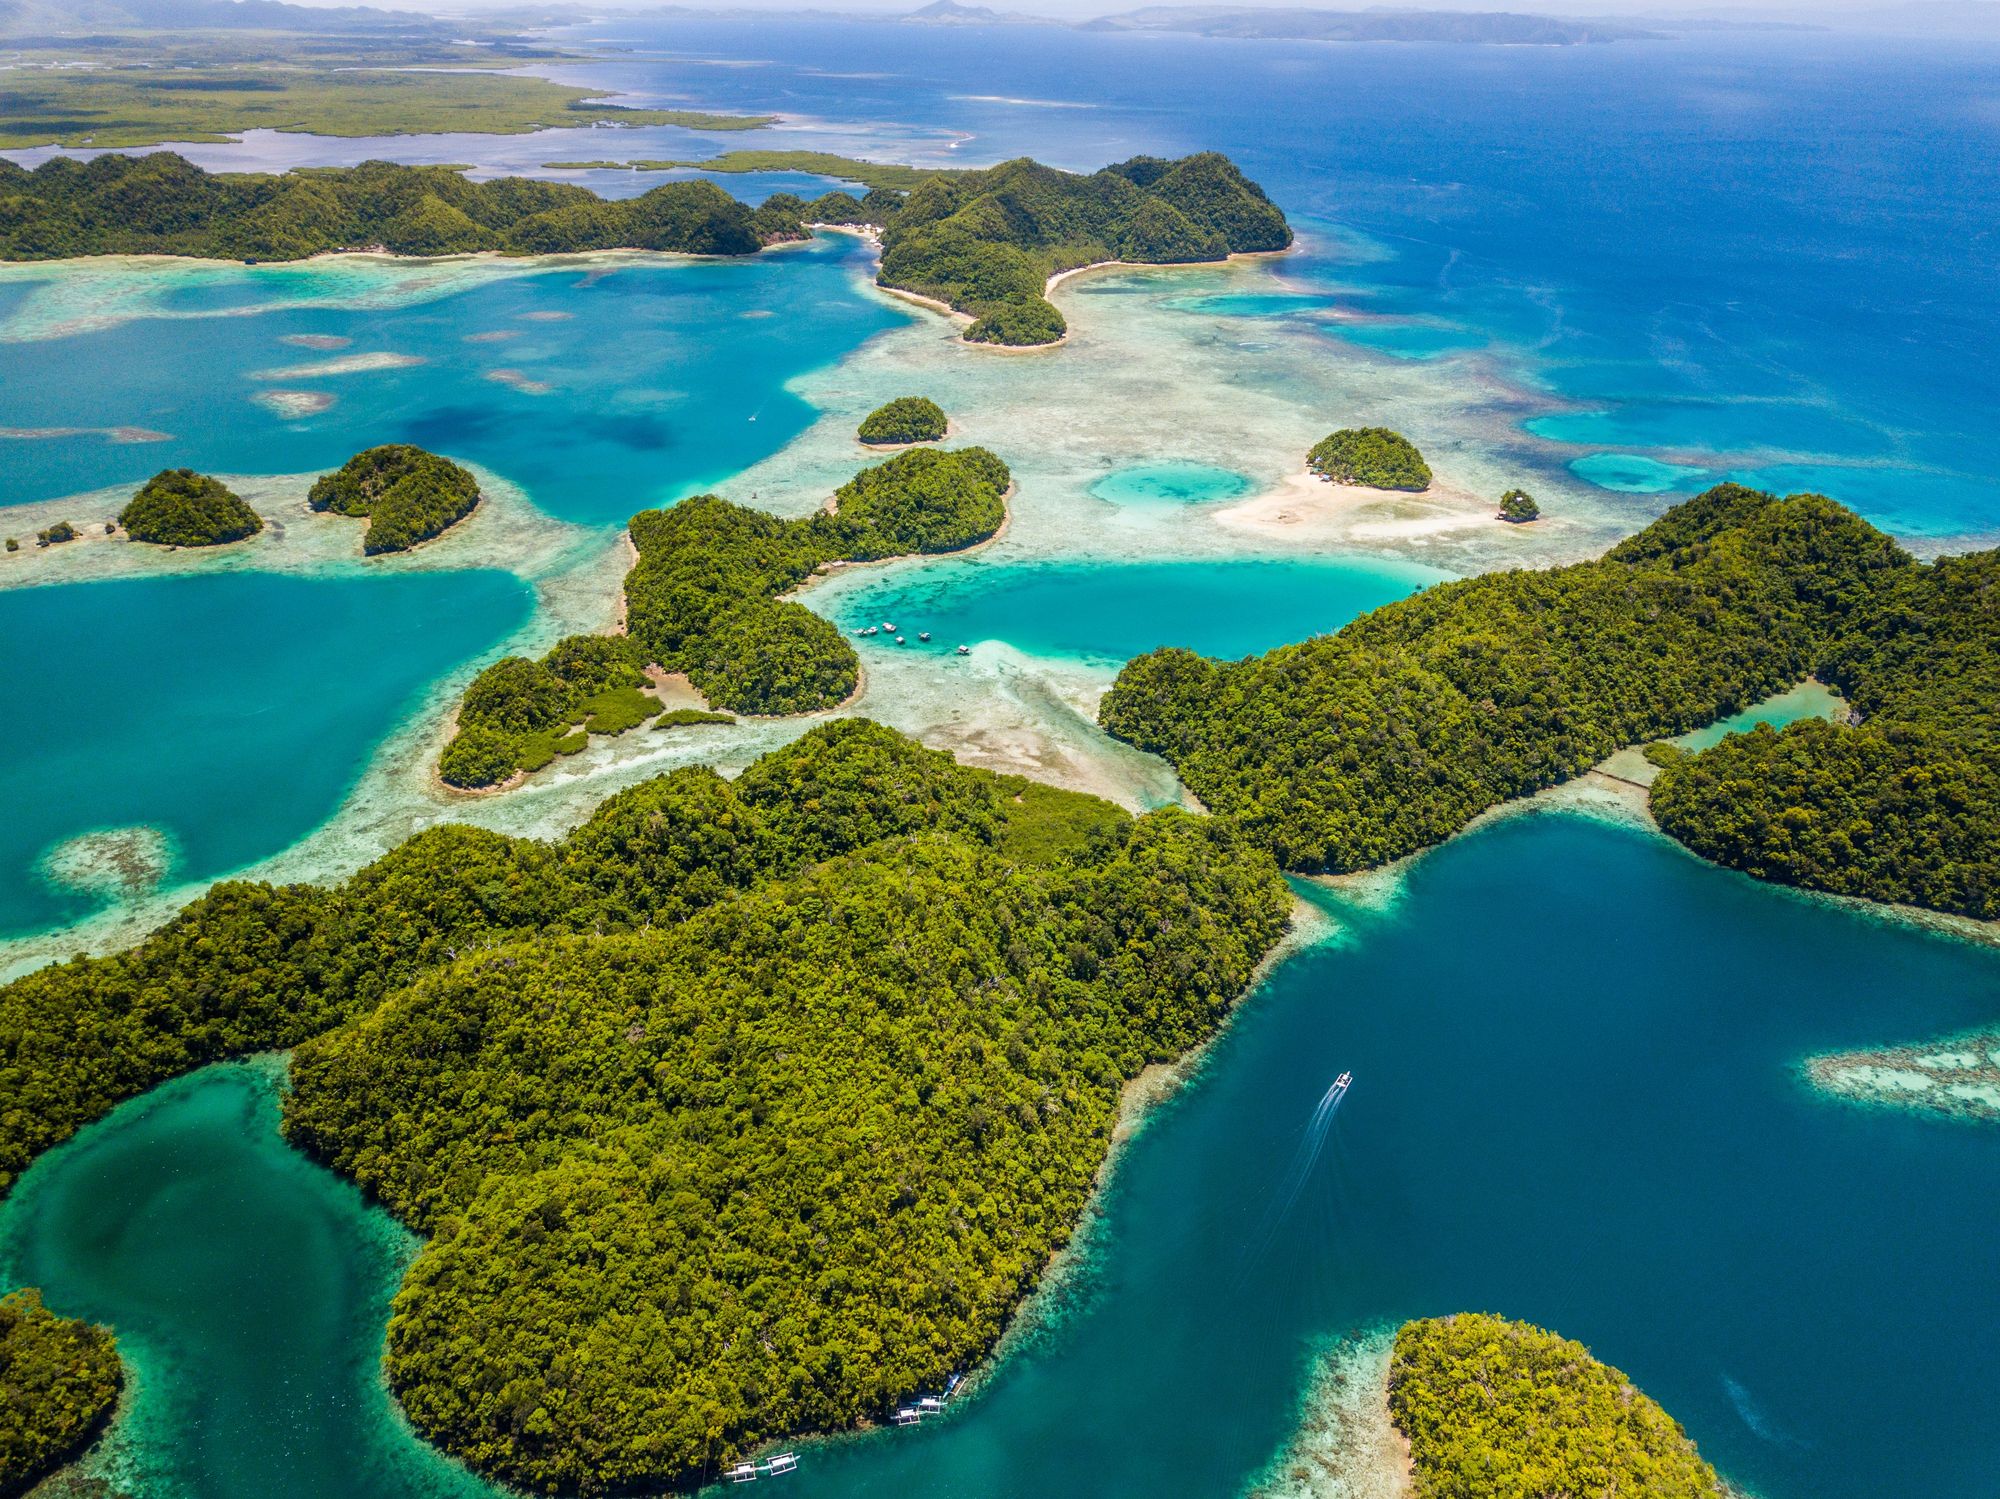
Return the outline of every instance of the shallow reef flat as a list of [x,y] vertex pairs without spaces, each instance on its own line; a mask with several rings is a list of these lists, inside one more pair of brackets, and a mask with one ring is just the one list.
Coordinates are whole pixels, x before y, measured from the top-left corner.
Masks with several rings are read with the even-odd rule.
[[1804,1064],[1807,1077],[1822,1090],[1854,1101],[1990,1123],[2000,1122],[2000,1030],[1987,1029],[1915,1045],[1841,1052],[1812,1057]]

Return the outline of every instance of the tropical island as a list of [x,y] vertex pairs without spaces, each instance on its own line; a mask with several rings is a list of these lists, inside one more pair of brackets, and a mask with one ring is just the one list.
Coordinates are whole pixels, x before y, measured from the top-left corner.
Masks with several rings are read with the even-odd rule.
[[217,479],[186,468],[163,470],[139,489],[118,516],[118,524],[136,541],[173,547],[201,547],[222,545],[252,536],[263,530],[263,521],[251,507]]
[[0,1298],[0,1496],[10,1499],[26,1492],[89,1445],[110,1417],[123,1383],[122,1367],[110,1329],[49,1313],[35,1289],[23,1289]]
[[511,656],[485,669],[468,687],[457,713],[458,730],[440,757],[439,774],[446,784],[463,789],[489,788],[582,748],[589,733],[633,727],[661,704],[643,693],[646,666],[684,675],[712,706],[738,713],[785,715],[831,708],[856,691],[860,663],[851,644],[825,619],[783,596],[829,564],[959,550],[991,537],[1004,523],[1010,476],[1005,464],[982,447],[944,451],[917,447],[860,472],[836,493],[830,509],[792,522],[706,494],[633,516],[628,529],[638,559],[624,582],[626,612],[623,636],[569,636],[538,662]]
[[933,401],[925,397],[907,396],[894,399],[873,411],[859,425],[857,436],[862,443],[872,445],[906,445],[938,441],[946,435],[948,424],[945,412]]
[[1736,736],[1666,767],[1652,793],[1661,826],[1696,851],[1764,878],[1975,916],[2000,915],[2000,662],[1995,625],[1996,552],[1922,565],[1854,513],[1821,495],[1776,496],[1727,483],[1683,503],[1597,561],[1540,571],[1504,572],[1436,586],[1362,616],[1338,632],[1233,663],[1166,648],[1130,661],[1102,702],[1100,720],[1112,734],[1163,755],[1212,810],[1236,818],[1290,870],[1359,871],[1446,839],[1483,810],[1577,776],[1617,749],[1704,726],[1814,674],[1848,691],[1860,724],[1803,723]]
[[284,1128],[295,1143],[352,1177],[430,1239],[409,1269],[390,1324],[387,1376],[417,1430],[484,1473],[528,1488],[595,1493],[705,1482],[764,1439],[855,1426],[983,1356],[1075,1225],[1105,1156],[1125,1083],[1210,1036],[1285,926],[1291,897],[1273,864],[1224,821],[1166,809],[1137,819],[1097,799],[968,768],[866,720],[838,720],[759,760],[734,782],[692,767],[619,793],[567,839],[552,844],[449,825],[424,831],[335,888],[223,881],[135,949],[47,966],[0,988],[10,1109],[0,1114],[0,1190],[34,1158],[125,1099],[209,1060],[297,1046]]
[[1389,1366],[1388,1403],[1392,1422],[1407,1440],[1417,1499],[1486,1499],[1495,1495],[1631,1495],[1657,1499],[1721,1499],[1728,1492],[1678,1423],[1617,1370],[1597,1361],[1583,1345],[1530,1325],[1482,1314],[1461,1314],[1406,1323],[1397,1332]]
[[1307,455],[1308,470],[1336,484],[1415,492],[1427,490],[1432,480],[1432,471],[1415,446],[1404,435],[1384,427],[1337,430],[1316,444]]
[[339,470],[319,477],[308,494],[308,505],[315,511],[369,519],[362,546],[366,556],[403,551],[439,535],[471,513],[482,497],[476,478],[462,466],[413,445],[391,444],[368,449],[354,456]]

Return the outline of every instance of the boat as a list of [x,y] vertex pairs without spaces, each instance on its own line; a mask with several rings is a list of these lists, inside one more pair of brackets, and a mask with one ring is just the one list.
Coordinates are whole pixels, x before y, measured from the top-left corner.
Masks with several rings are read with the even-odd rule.
[[930,633],[926,631],[918,633],[918,638],[920,642],[929,642],[931,638]]
[[883,622],[881,628],[884,633],[889,633],[893,634],[897,627],[891,622]]
[[967,656],[971,653],[969,646],[963,645],[959,645],[956,649],[956,653],[960,656]]
[[905,637],[901,635],[897,635],[895,638],[895,643],[900,644],[906,643]]
[[918,1424],[922,1418],[921,1413],[912,1407],[903,1407],[895,1411],[892,1417],[893,1424],[900,1426],[905,1426]]
[[798,1459],[794,1453],[786,1452],[773,1455],[765,1465],[771,1475],[776,1476],[792,1472],[798,1467]]
[[754,1482],[761,1476],[757,1465],[751,1462],[743,1462],[725,1471],[724,1477],[732,1484]]
[[923,1397],[917,1403],[917,1407],[922,1414],[934,1414],[940,1412],[944,1409],[944,1401],[937,1397]]

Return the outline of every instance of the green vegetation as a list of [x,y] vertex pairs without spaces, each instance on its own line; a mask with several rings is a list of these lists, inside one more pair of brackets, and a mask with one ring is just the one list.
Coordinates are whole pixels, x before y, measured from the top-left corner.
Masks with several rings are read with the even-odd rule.
[[732,714],[689,708],[677,708],[660,714],[653,725],[657,729],[701,725],[730,725],[738,722]]
[[19,551],[20,547],[18,538],[12,537],[7,537],[5,544],[6,550],[11,553]]
[[1129,662],[1101,706],[1101,720],[1113,734],[1164,755],[1212,810],[1236,816],[1291,869],[1356,870],[1397,858],[1449,836],[1483,809],[1575,776],[1618,748],[1706,725],[1805,678],[1867,601],[1913,563],[1888,539],[1831,500],[1806,494],[1782,500],[1727,484],[1683,504],[1600,560],[1546,571],[1505,572],[1437,586],[1363,616],[1336,633],[1232,664],[1169,648]]
[[122,1369],[110,1329],[50,1314],[34,1289],[24,1289],[0,1298],[0,1497],[24,1494],[52,1470],[79,1454],[95,1436],[114,1406],[122,1383]]
[[1512,523],[1525,523],[1534,521],[1540,517],[1539,505],[1529,493],[1519,488],[1512,488],[1502,495],[1497,518]]
[[11,70],[0,103],[0,150],[55,144],[104,148],[227,141],[252,128],[345,137],[454,132],[509,134],[598,124],[675,125],[704,130],[741,131],[767,125],[771,117],[726,116],[674,110],[630,109],[603,101],[599,90],[563,86],[541,78],[475,70],[356,68],[315,61],[311,66],[71,67]]
[[1337,484],[1416,492],[1429,488],[1433,473],[1414,445],[1400,433],[1381,427],[1338,430],[1316,444],[1308,453],[1308,467],[1315,473]]
[[1886,582],[1815,666],[1815,674],[1842,691],[1859,723],[1839,724],[1816,719],[1729,737],[1707,751],[1666,761],[1652,791],[1652,807],[1663,828],[1699,854],[1766,879],[1850,896],[1913,904],[1983,919],[2000,918],[2000,552],[1990,551],[1901,569]]
[[1067,269],[1110,260],[1158,263],[1213,261],[1233,253],[1284,249],[1292,239],[1283,214],[1221,154],[1205,153],[1173,162],[1142,156],[1083,177],[1019,159],[982,171],[926,176],[896,205],[880,204],[883,250],[880,284],[940,300],[976,319],[966,335],[970,340],[1028,346],[1053,342],[1064,332],[1063,319],[1044,296],[1049,277]]
[[440,757],[440,776],[450,785],[472,790],[548,764],[557,740],[588,713],[587,700],[611,686],[643,686],[642,664],[684,674],[711,704],[739,713],[778,715],[828,709],[850,696],[858,683],[859,663],[852,647],[829,622],[784,596],[829,563],[958,550],[993,535],[1004,520],[1009,471],[998,458],[980,447],[946,451],[919,447],[862,471],[835,495],[837,511],[790,522],[707,494],[632,517],[629,534],[640,557],[626,579],[627,637],[570,636],[541,662],[511,657],[488,668],[471,684],[458,712],[459,731]]
[[[611,203],[574,184],[507,178],[474,184],[456,169],[371,162],[352,168],[314,168],[283,174],[209,174],[169,151],[139,157],[53,158],[30,170],[0,160],[0,259],[31,260],[118,253],[149,253],[244,259],[293,260],[328,251],[378,248],[401,254],[431,256],[487,251],[530,255],[621,248],[723,255],[753,254],[766,242],[749,209],[709,182],[670,182],[632,199]],[[799,238],[805,232],[794,223],[777,238]],[[426,87],[438,74],[411,74]]]
[[860,441],[871,444],[908,444],[937,441],[945,436],[948,423],[944,411],[933,401],[925,397],[907,396],[894,399],[869,414],[857,428]]
[[37,532],[37,543],[41,548],[73,541],[79,535],[73,524],[67,521],[59,521]]
[[794,172],[835,178],[894,193],[907,192],[932,177],[952,178],[967,174],[955,171],[874,162],[816,151],[747,149],[730,151],[709,159],[691,160],[642,159],[629,161],[555,162],[545,164],[552,169],[568,167],[623,168],[641,171],[692,169],[723,174]]
[[366,555],[403,551],[436,536],[472,512],[481,498],[477,481],[469,471],[449,460],[410,445],[383,445],[359,453],[338,470],[320,477],[307,497],[311,509],[370,519],[363,543]]
[[201,1062],[253,1050],[297,1045],[286,1131],[431,1236],[398,1296],[389,1334],[388,1376],[418,1429],[486,1473],[529,1487],[598,1493],[707,1479],[759,1439],[855,1424],[982,1355],[1073,1226],[1104,1156],[1123,1083],[1209,1035],[1282,928],[1290,897],[1274,868],[1225,822],[1166,810],[1135,821],[1100,802],[971,770],[877,725],[843,719],[761,759],[734,782],[686,768],[616,795],[568,839],[553,846],[456,826],[427,830],[334,890],[226,882],[131,952],[45,967],[0,989],[0,1168],[9,1174],[121,1100]]
[[242,499],[213,477],[186,468],[161,471],[139,489],[117,519],[135,541],[178,547],[199,547],[225,544],[257,534],[264,527],[261,518]]
[[1727,1491],[1677,1422],[1618,1371],[1595,1360],[1583,1345],[1529,1325],[1483,1314],[1461,1314],[1407,1323],[1398,1331],[1391,1360],[1388,1401],[1393,1422],[1409,1441],[1416,1499],[1527,1499],[1531,1496],[1598,1496],[1607,1499],[1721,1499]]

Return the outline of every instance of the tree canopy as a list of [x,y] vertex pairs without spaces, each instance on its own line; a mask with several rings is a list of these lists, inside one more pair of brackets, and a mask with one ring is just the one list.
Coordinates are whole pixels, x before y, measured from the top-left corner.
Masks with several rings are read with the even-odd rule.
[[1785,499],[1727,485],[1683,504],[1600,560],[1542,571],[1508,571],[1435,586],[1358,618],[1338,632],[1232,664],[1169,648],[1130,661],[1102,703],[1100,719],[1113,734],[1165,756],[1211,809],[1236,816],[1291,869],[1349,871],[1389,861],[1449,836],[1485,808],[1578,775],[1617,748],[1706,725],[1800,680],[1822,660],[1858,607],[1915,564],[1891,541],[1832,500],[1805,494]]
[[134,540],[176,547],[198,547],[219,545],[253,536],[262,530],[263,521],[251,507],[218,480],[187,468],[163,470],[138,489],[118,517],[118,522]]
[[1502,495],[1498,512],[1498,519],[1517,524],[1531,522],[1539,518],[1541,509],[1531,494],[1521,488],[1511,488]]
[[645,663],[685,676],[713,705],[734,712],[776,716],[834,707],[855,691],[860,661],[833,624],[784,596],[829,563],[958,550],[994,535],[1005,519],[1006,465],[983,447],[947,450],[915,448],[862,471],[835,494],[837,511],[789,521],[706,494],[634,516],[628,528],[639,558],[625,580],[626,636],[570,636],[540,662],[512,656],[488,668],[471,684],[458,710],[458,732],[440,757],[440,775],[448,784],[469,789],[499,784],[515,773],[547,765],[585,719],[595,694],[642,685]]
[[1338,484],[1417,492],[1425,491],[1433,480],[1431,470],[1414,445],[1404,435],[1384,427],[1337,430],[1316,444],[1308,454],[1308,467],[1315,473]]
[[35,1289],[23,1289],[0,1298],[0,1497],[24,1494],[55,1468],[79,1454],[95,1436],[113,1408],[122,1384],[122,1366],[108,1328],[56,1316],[46,1309]]
[[859,426],[858,435],[862,442],[872,444],[907,444],[936,441],[945,436],[948,423],[944,412],[933,400],[918,396],[906,396],[894,399],[870,413]]
[[370,519],[362,547],[367,555],[402,551],[438,535],[473,511],[482,496],[476,478],[462,466],[413,445],[393,444],[368,449],[354,456],[340,469],[318,478],[307,497],[311,509]]
[[286,1132],[431,1235],[397,1297],[389,1335],[389,1379],[418,1429],[483,1472],[540,1490],[604,1491],[704,1481],[758,1440],[870,1420],[984,1354],[1075,1223],[1105,1153],[1124,1082],[1210,1034],[1283,927],[1291,897],[1272,864],[1225,822],[1166,810],[1135,820],[1099,800],[970,769],[876,724],[840,719],[757,761],[735,782],[688,768],[615,795],[569,838],[553,845],[455,826],[426,830],[334,889],[225,882],[133,950],[42,968],[0,989],[0,1183],[115,1103],[203,1061],[297,1045]]
[[86,161],[57,156],[29,170],[0,160],[0,259],[31,260],[107,254],[167,254],[239,259],[294,260],[329,251],[380,248],[404,255],[431,256],[484,251],[527,254],[630,248],[722,255],[751,255],[772,239],[799,239],[805,233],[796,221],[758,226],[750,209],[708,181],[670,182],[630,200],[608,201],[577,185],[520,178],[473,182],[457,169],[371,161],[355,167],[302,169],[283,174],[209,173],[170,151],[136,156],[108,154]]
[[1461,1314],[1406,1323],[1398,1332],[1391,1359],[1388,1400],[1392,1421],[1409,1441],[1416,1499],[1544,1499],[1547,1495],[1595,1499],[1721,1499],[1728,1492],[1677,1422],[1618,1371],[1594,1359],[1583,1345],[1525,1323],[1483,1314]]

